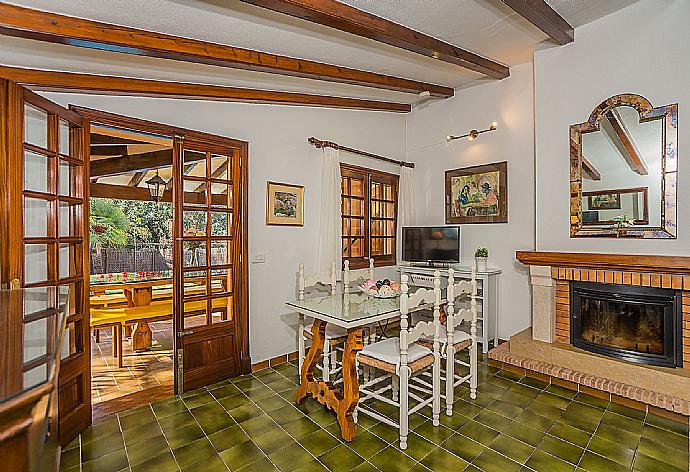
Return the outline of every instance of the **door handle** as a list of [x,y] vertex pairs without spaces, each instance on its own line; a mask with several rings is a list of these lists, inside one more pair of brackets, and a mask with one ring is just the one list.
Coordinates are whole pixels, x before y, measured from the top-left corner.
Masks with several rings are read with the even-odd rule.
[[16,290],[21,288],[21,283],[19,279],[17,278],[10,280],[10,290]]
[[190,331],[192,330],[188,331],[184,331],[178,332],[178,337],[181,337],[194,334],[194,331]]

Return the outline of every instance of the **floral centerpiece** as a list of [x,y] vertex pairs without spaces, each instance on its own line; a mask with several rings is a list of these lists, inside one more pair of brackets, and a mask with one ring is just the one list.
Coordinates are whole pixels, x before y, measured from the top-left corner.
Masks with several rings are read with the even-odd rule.
[[376,298],[392,298],[398,296],[400,293],[400,285],[398,282],[387,279],[377,281],[372,279],[370,279],[360,286],[360,289],[365,293]]

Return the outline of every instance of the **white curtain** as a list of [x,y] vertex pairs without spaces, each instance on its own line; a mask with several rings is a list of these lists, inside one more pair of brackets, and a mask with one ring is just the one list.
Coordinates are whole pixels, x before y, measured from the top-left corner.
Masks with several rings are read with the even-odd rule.
[[341,214],[341,179],[339,150],[324,146],[322,164],[322,185],[319,236],[317,267],[316,274],[330,273],[331,264],[334,260],[339,273],[342,266]]
[[402,263],[402,226],[415,225],[415,209],[414,186],[414,169],[406,166],[401,166],[399,182],[398,209],[397,236],[397,244],[396,251],[398,264]]

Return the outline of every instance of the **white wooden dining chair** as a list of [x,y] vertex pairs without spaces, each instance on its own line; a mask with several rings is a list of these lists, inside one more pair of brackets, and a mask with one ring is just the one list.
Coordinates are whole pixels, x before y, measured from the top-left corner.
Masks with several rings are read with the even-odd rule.
[[[390,338],[367,345],[358,353],[357,359],[360,364],[386,372],[388,375],[376,376],[359,386],[360,398],[354,413],[355,421],[359,411],[400,430],[400,449],[406,449],[409,429],[409,416],[427,406],[431,406],[433,426],[439,426],[440,406],[440,346],[439,339],[441,330],[440,317],[441,292],[440,287],[440,274],[437,270],[434,275],[434,290],[419,289],[412,294],[408,294],[408,275],[402,275],[401,280],[400,313],[400,336]],[[371,398],[399,407],[399,419],[398,423],[368,408],[363,404]],[[434,309],[434,321],[420,321],[413,328],[408,325],[408,313],[419,305],[433,303]],[[411,378],[431,368],[432,373],[431,390],[415,383],[410,382]],[[422,335],[433,336],[434,341],[432,349],[415,343]],[[418,402],[413,408],[409,408],[410,398]],[[392,384],[379,385],[389,377]],[[384,395],[389,389],[392,394],[392,399]]]
[[[445,308],[446,320],[440,336],[441,354],[446,361],[441,367],[441,378],[444,383],[445,394],[441,396],[445,399],[447,416],[452,416],[455,387],[467,382],[470,387],[470,398],[476,399],[477,377],[477,304],[476,300],[477,290],[476,271],[473,266],[470,280],[462,280],[456,283],[453,268],[448,269],[447,304]],[[458,297],[463,294],[470,295],[470,307],[461,309],[455,312],[455,303]],[[469,352],[469,363],[456,358],[456,354],[467,348]],[[429,336],[422,336],[418,342],[423,345],[430,348],[433,343],[433,338]],[[466,321],[470,322],[470,333],[458,327]],[[470,373],[460,374],[454,367],[459,365],[461,370]]]
[[[344,343],[347,338],[347,330],[332,324],[327,324],[326,328],[323,352],[322,357],[322,362],[317,364],[317,368],[322,371],[322,377],[325,382],[329,382],[331,375],[336,375],[341,368],[338,364],[336,347]],[[330,273],[324,274],[319,274],[309,277],[305,277],[304,272],[304,264],[299,264],[298,275],[298,300],[302,301],[305,300],[305,295],[308,289],[315,288],[320,285],[330,288],[330,295],[336,295],[337,279],[336,264],[332,261]],[[306,347],[306,341],[314,338],[310,327],[305,327],[305,316],[299,313],[298,320],[298,366],[300,373],[304,362]]]
[[374,279],[374,262],[373,258],[369,258],[369,266],[366,268],[352,270],[350,267],[350,260],[344,260],[343,285],[343,293],[350,293],[353,285],[356,287],[370,279]]

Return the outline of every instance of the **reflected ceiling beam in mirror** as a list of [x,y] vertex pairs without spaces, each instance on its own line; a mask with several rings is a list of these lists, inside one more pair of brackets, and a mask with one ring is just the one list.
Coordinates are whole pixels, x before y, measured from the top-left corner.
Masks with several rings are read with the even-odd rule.
[[[127,145],[118,145],[106,146],[94,145],[90,150],[90,154],[93,156],[123,156],[128,154],[128,150]],[[92,137],[96,135],[92,135]]]
[[510,74],[509,67],[402,25],[334,0],[240,0],[243,2],[295,17],[324,26],[379,42],[411,52],[452,64],[498,79],[508,78]]
[[605,113],[604,117],[601,121],[601,127],[611,140],[614,145],[619,151],[626,162],[630,167],[632,171],[640,175],[647,175],[648,171],[647,166],[620,114],[617,110],[613,109]]
[[559,45],[563,45],[568,44],[574,41],[574,30],[571,25],[543,0],[502,0],[504,3],[529,22],[538,28],[546,34]]
[[160,58],[185,62],[299,77],[417,94],[428,91],[432,96],[445,98],[454,96],[453,88],[334,65],[277,55],[264,52],[158,33],[61,15],[7,4],[0,2],[0,34],[47,42],[133,55]]
[[[124,200],[154,201],[148,189],[149,188],[133,188],[122,185],[105,184],[104,183],[90,183],[90,197],[105,198]],[[184,202],[192,204],[206,204],[204,195],[191,192],[184,192]],[[213,205],[227,205],[227,199],[215,194],[212,198]],[[165,192],[161,200],[162,202],[172,202],[172,192]]]
[[591,180],[597,181],[601,180],[601,174],[591,162],[582,154],[582,167],[583,177],[588,178]]
[[108,146],[107,150],[111,153],[113,147],[121,148],[123,146],[134,144],[141,144],[141,141],[126,138],[122,138],[117,136],[112,136],[92,133],[90,142],[91,146]]

